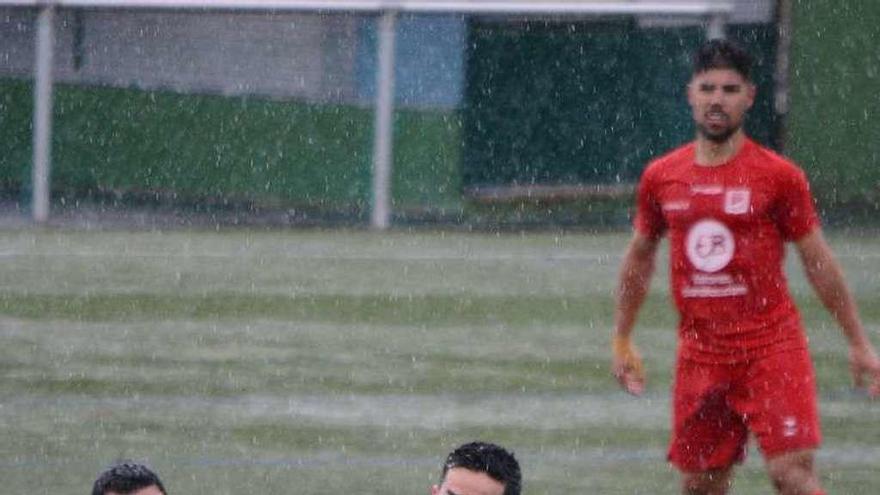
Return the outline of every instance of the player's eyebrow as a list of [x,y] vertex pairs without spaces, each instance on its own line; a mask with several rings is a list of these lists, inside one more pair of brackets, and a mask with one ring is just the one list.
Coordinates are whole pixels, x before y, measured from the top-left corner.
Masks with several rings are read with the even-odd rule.
[[459,495],[451,490],[447,490],[447,495]]

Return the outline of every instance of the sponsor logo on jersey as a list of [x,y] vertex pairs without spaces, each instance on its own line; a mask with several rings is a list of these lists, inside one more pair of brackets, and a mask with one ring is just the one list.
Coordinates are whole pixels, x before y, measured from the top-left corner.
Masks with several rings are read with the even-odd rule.
[[683,211],[689,209],[690,205],[689,201],[680,200],[682,201],[670,201],[662,204],[662,209],[665,211]]
[[722,194],[724,191],[724,187],[719,184],[695,184],[691,186],[691,190],[692,194],[715,195]]
[[797,420],[794,416],[789,416],[784,418],[783,423],[783,437],[792,437],[796,435],[798,431],[798,425]]
[[729,189],[725,192],[724,201],[724,212],[728,214],[732,214],[736,215],[740,214],[744,214],[748,212],[750,207],[750,190],[746,188],[738,188],[734,189]]
[[733,284],[725,286],[687,286],[682,289],[682,296],[688,298],[716,298],[727,297],[742,296],[748,293],[748,289],[744,285],[738,284]]
[[733,257],[735,249],[735,244],[732,232],[721,222],[711,219],[704,219],[693,224],[685,237],[685,252],[692,265],[699,271],[710,273],[716,272],[726,267]]

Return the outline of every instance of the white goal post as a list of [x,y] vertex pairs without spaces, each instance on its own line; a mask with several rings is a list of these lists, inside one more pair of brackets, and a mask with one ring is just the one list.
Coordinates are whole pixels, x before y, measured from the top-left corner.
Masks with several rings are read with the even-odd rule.
[[661,15],[695,17],[705,20],[707,38],[723,37],[726,20],[733,10],[731,3],[715,1],[675,1],[505,0],[0,0],[0,7],[38,8],[34,75],[33,156],[32,171],[32,215],[34,223],[43,224],[50,219],[50,191],[53,76],[54,17],[56,9],[130,9],[211,11],[340,12],[372,13],[377,15],[378,29],[378,68],[376,76],[377,91],[374,106],[374,123],[370,225],[373,229],[384,230],[390,227],[392,210],[391,206],[392,130],[394,79],[395,35],[398,13],[434,14],[602,16],[613,15]]

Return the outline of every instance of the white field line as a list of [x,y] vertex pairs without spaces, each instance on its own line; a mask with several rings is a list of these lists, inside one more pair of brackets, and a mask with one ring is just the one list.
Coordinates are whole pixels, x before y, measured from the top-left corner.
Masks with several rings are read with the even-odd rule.
[[[602,262],[617,261],[621,259],[622,255],[568,254],[477,254],[443,255],[416,253],[372,254],[311,253],[307,252],[275,252],[269,253],[255,252],[248,254],[253,257],[263,257],[318,260],[363,261],[480,261],[519,261],[524,260],[547,261],[581,261]],[[182,253],[120,252],[116,251],[112,252],[85,251],[77,252],[66,251],[37,253],[18,251],[0,252],[0,257],[9,258],[18,257],[39,258],[48,257],[71,258],[128,258],[161,259],[177,258],[184,259],[227,259],[231,258],[240,259],[244,253],[240,252],[216,253]]]
[[363,427],[435,430],[466,427],[507,427],[537,429],[616,427],[665,428],[668,424],[668,398],[659,394],[643,398],[633,398],[621,393],[606,394],[450,394],[446,395],[396,394],[367,395],[363,394],[327,395],[316,394],[288,397],[253,395],[230,398],[174,397],[110,398],[87,398],[70,396],[13,398],[0,406],[0,421],[5,416],[22,414],[35,408],[42,411],[66,411],[62,420],[75,422],[98,411],[127,411],[131,414],[148,413],[152,410],[163,416],[174,410],[174,417],[184,423],[206,417],[233,424],[261,421],[295,424],[318,424],[339,427]]
[[[52,411],[66,411],[65,418],[73,422],[96,411],[113,410],[135,415],[153,410],[162,415],[175,410],[174,416],[183,422],[210,417],[233,424],[255,421],[300,424],[318,424],[339,427],[365,427],[434,430],[468,427],[505,427],[548,430],[605,427],[667,430],[669,423],[669,398],[666,392],[656,391],[639,398],[630,397],[622,392],[610,392],[583,394],[522,393],[452,394],[306,394],[287,397],[258,395],[212,398],[190,396],[121,398],[92,398],[72,396],[37,396],[10,398],[0,405],[0,420],[9,415],[24,414],[27,410]],[[827,419],[857,416],[862,420],[875,418],[880,422],[880,411],[855,393],[833,393],[820,397],[820,410]]]
[[[619,262],[622,258],[622,254],[540,254],[482,254],[441,255],[410,253],[380,254],[301,253],[265,253],[249,253],[253,257],[316,260],[363,261],[440,261],[449,262],[472,261],[519,261],[526,260],[543,261],[583,261],[607,264],[612,261]],[[37,253],[0,251],[0,258],[13,258],[17,257],[38,258],[50,257],[67,258],[130,258],[153,259],[239,259],[246,253],[239,252],[219,253],[186,253],[106,252],[59,252]],[[850,254],[835,254],[837,259],[864,261],[880,259],[880,253],[854,255]]]
[[[34,252],[33,250],[17,249],[0,251],[0,258],[26,257],[31,258],[57,257],[62,258],[131,258],[154,259],[223,259],[232,258],[239,259],[243,256],[274,258],[318,260],[363,261],[513,261],[532,260],[544,262],[549,261],[584,261],[605,263],[622,260],[622,252],[598,254],[579,252],[574,248],[565,248],[570,252],[553,253],[534,248],[530,252],[518,253],[506,253],[490,252],[491,248],[483,248],[460,253],[454,248],[447,249],[414,246],[410,248],[390,248],[386,252],[366,253],[362,251],[382,251],[381,247],[372,247],[361,249],[357,252],[339,252],[327,251],[324,246],[311,247],[303,246],[297,249],[289,249],[281,248],[269,250],[257,247],[253,248],[231,249],[221,252],[189,251],[193,248],[175,251],[164,252],[124,250],[67,250]],[[880,252],[864,253],[837,252],[834,257],[841,259],[863,261],[880,259]],[[442,254],[451,250],[452,254]]]
[[[290,469],[315,469],[336,468],[343,466],[354,468],[397,467],[403,466],[433,468],[437,466],[438,460],[437,456],[413,456],[407,453],[397,456],[372,453],[360,455],[338,451],[318,451],[311,455],[291,457],[212,457],[208,456],[192,457],[176,457],[168,460],[175,465],[186,465],[206,468],[225,467],[268,467]],[[516,454],[525,465],[551,464],[558,466],[571,465],[575,466],[606,467],[622,464],[644,463],[666,465],[664,448],[589,447],[581,447],[564,451],[517,449]],[[848,444],[822,447],[816,453],[818,465],[828,468],[835,466],[845,466],[874,468],[880,460],[880,447]],[[16,459],[0,460],[0,470],[18,470],[43,469],[52,466],[62,466],[70,464],[74,459],[52,461],[22,458]],[[760,455],[752,446],[746,463],[757,467],[761,465]]]

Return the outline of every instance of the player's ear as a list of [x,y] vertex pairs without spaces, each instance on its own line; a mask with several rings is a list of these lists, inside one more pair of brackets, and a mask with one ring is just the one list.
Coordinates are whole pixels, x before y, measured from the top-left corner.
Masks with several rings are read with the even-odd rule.
[[753,105],[756,97],[757,89],[756,85],[751,81],[746,84],[746,93],[748,97],[748,108],[751,108]]
[[431,495],[440,495],[440,486],[438,485],[433,485],[431,488]]

